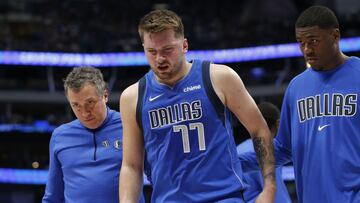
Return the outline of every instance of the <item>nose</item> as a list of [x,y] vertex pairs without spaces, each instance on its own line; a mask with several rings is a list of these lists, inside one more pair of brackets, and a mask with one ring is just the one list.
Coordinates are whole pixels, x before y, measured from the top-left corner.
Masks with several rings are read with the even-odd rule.
[[81,113],[82,117],[86,118],[87,117],[89,116],[91,112],[90,112],[89,108],[86,108],[86,107],[82,109]]
[[305,44],[304,49],[303,47],[303,51],[305,55],[309,55],[313,54],[313,50],[314,51],[312,47],[308,44]]
[[161,55],[160,53],[156,55],[156,59],[157,63],[161,64],[162,63],[164,62],[165,58],[162,54]]

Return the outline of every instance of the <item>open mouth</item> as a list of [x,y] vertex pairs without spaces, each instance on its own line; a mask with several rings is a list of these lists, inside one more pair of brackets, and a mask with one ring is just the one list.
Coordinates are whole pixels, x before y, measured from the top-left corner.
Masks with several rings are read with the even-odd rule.
[[163,66],[158,66],[159,71],[160,70],[164,70],[168,69],[169,66],[165,65],[161,65]]

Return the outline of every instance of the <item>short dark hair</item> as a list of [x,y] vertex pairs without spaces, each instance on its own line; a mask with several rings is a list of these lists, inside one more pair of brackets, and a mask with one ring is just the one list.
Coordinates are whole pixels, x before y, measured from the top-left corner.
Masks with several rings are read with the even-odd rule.
[[295,28],[309,27],[316,26],[321,27],[319,28],[323,29],[339,28],[339,25],[338,20],[336,16],[333,11],[328,8],[324,6],[312,6],[307,9],[301,13],[297,20],[295,24]]
[[99,96],[103,96],[105,92],[106,89],[107,91],[107,85],[103,78],[103,76],[100,70],[94,67],[88,66],[82,66],[78,67],[74,67],[70,73],[69,73],[64,81],[64,88],[66,96],[67,96],[68,90],[70,89],[75,92],[79,92],[87,82],[93,85],[96,89]]
[[258,104],[258,107],[263,116],[266,121],[269,128],[269,129],[273,128],[276,124],[280,117],[280,111],[278,107],[273,104],[269,102],[262,102]]
[[140,20],[138,28],[138,30],[142,43],[144,40],[144,34],[145,32],[150,33],[156,33],[161,32],[165,30],[170,29],[174,30],[176,38],[177,37],[184,37],[184,26],[181,19],[175,12],[165,9],[161,9],[159,10],[154,10],[147,14]]

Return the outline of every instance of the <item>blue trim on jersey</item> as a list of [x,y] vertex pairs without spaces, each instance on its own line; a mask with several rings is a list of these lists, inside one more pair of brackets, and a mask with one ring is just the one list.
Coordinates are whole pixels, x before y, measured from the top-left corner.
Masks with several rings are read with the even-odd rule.
[[212,85],[210,75],[210,71],[209,67],[210,65],[210,61],[203,61],[202,66],[202,76],[205,84],[207,88],[206,89],[207,94],[210,100],[215,108],[219,118],[221,118],[225,123],[225,117],[224,112],[225,112],[224,108],[225,108],[219,97],[217,96],[215,91]]
[[145,76],[141,78],[138,83],[138,97],[136,109],[136,119],[138,124],[140,128],[141,129],[142,129],[141,114],[143,102],[144,101],[140,98],[143,98],[145,89],[146,89],[146,81]]
[[151,172],[151,178],[153,185],[152,202],[214,202],[232,198],[242,199],[241,190],[245,187],[241,180],[242,174],[240,161],[237,157],[235,143],[233,138],[230,120],[231,115],[221,102],[224,118],[219,118],[217,108],[213,105],[212,100],[208,95],[208,90],[212,87],[211,83],[205,81],[207,77],[209,82],[210,75],[203,74],[202,61],[195,60],[187,76],[172,87],[157,82],[154,72],[150,71],[146,74],[146,85],[144,93],[140,98],[143,103],[141,113],[141,121],[143,128],[144,141],[147,161]]

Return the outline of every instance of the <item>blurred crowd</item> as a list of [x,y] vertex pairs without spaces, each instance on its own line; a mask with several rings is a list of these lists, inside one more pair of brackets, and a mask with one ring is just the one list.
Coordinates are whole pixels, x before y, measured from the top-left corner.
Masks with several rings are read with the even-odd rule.
[[[288,42],[294,41],[293,28],[295,19],[301,10],[315,1],[283,0],[276,0],[272,1],[260,0],[247,1],[243,0],[231,0],[227,1],[215,0],[201,2],[176,0],[172,1],[140,0],[129,0],[125,1],[111,0],[104,1],[96,0],[35,0],[31,1],[21,0],[1,0],[0,5],[0,39],[0,50],[52,51],[57,52],[108,52],[141,51],[141,45],[137,32],[137,25],[140,17],[151,9],[167,8],[175,11],[180,14],[184,21],[186,35],[190,42],[190,49],[209,49],[230,48]],[[355,13],[344,16],[342,25],[346,26],[345,34],[353,35],[360,20],[360,12]],[[325,1],[330,3],[335,1]]]

